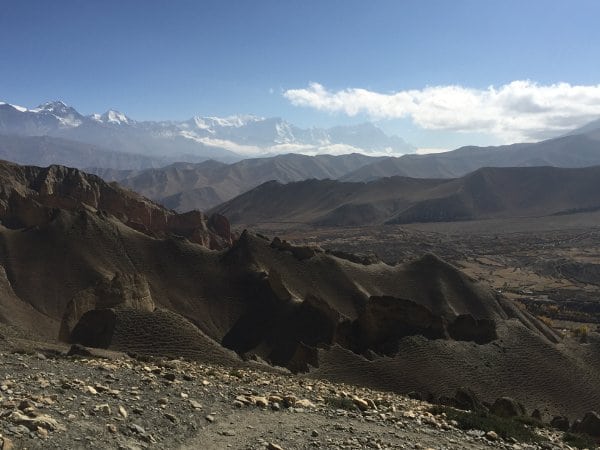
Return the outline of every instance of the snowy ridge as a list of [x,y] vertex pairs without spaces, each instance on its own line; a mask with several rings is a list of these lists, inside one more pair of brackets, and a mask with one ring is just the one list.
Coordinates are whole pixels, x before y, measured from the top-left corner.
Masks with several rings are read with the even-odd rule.
[[25,112],[29,110],[28,109],[24,107],[17,105],[11,104],[4,102],[0,102],[0,106],[5,105],[9,106],[21,112]]
[[[374,125],[369,123],[360,125],[325,129],[318,128],[302,129],[280,118],[266,118],[253,115],[234,115],[225,117],[205,116],[196,116],[186,121],[135,121],[119,111],[111,109],[102,114],[83,115],[62,101],[50,101],[31,109],[2,102],[0,106],[7,105],[11,108],[0,108],[0,133],[32,135],[45,135],[71,138],[76,140],[110,148],[118,147],[118,151],[160,156],[177,154],[204,156],[208,154],[213,158],[219,159],[219,153],[226,154],[229,158],[270,155],[292,151],[309,155],[329,153],[336,154],[357,152],[369,155],[398,155],[414,152],[414,148],[396,136],[389,136]],[[5,116],[11,120],[3,120]]]
[[128,124],[132,121],[121,112],[114,110],[109,110],[99,117],[102,122],[118,124]]

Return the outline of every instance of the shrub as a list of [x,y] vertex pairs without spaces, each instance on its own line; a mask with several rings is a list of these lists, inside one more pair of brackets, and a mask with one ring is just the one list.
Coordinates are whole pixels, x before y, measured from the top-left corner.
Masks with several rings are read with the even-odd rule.
[[572,330],[572,333],[574,337],[578,338],[582,342],[587,342],[588,337],[589,333],[589,327],[585,325],[582,325]]
[[585,434],[581,434],[568,432],[563,436],[563,441],[567,444],[574,447],[581,449],[587,448],[588,449],[592,449],[597,448],[598,444],[591,436]]
[[[521,442],[541,442],[543,439],[533,431],[529,425],[530,421],[519,418],[515,419],[502,418],[483,411],[462,411],[452,408],[444,406],[435,406],[430,409],[431,414],[438,415],[445,413],[448,420],[455,420],[458,424],[459,429],[468,430],[474,429],[486,432],[493,431],[505,440],[513,438]],[[526,420],[528,424],[523,423]]]

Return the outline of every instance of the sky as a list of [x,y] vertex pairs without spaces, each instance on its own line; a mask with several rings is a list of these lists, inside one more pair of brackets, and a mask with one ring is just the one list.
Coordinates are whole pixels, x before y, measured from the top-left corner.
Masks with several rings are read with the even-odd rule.
[[593,0],[498,0],[494,1],[466,0],[370,0],[245,0],[231,1],[87,0],[0,0],[0,101],[31,107],[49,100],[62,100],[85,114],[116,109],[137,120],[185,120],[195,115],[218,116],[245,114],[283,118],[301,127],[324,127],[373,121],[388,133],[397,134],[423,151],[455,148],[466,144],[487,145],[520,141],[533,141],[555,136],[600,117],[600,2]]

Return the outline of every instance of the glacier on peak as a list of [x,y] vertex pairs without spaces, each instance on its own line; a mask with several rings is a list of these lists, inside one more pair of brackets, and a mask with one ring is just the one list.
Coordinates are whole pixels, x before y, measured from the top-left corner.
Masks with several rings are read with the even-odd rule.
[[203,130],[212,131],[216,128],[240,128],[254,122],[264,121],[266,118],[252,115],[234,115],[232,116],[222,117],[210,116],[204,117],[196,116],[192,119],[196,127]]
[[110,109],[100,116],[100,121],[107,123],[119,124],[128,124],[132,121],[126,115],[118,111]]
[[74,113],[79,114],[75,109],[69,106],[63,102],[58,100],[53,101],[49,101],[39,105],[35,108],[28,111],[35,112],[43,112],[55,114],[63,114]]

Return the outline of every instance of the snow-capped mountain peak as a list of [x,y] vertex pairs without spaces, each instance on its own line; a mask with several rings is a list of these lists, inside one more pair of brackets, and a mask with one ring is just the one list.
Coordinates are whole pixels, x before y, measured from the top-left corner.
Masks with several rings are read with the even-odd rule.
[[253,122],[257,122],[265,120],[264,118],[252,115],[233,115],[235,116],[221,117],[216,117],[212,116],[204,117],[195,116],[192,120],[196,127],[202,130],[213,131],[217,128],[240,128]]
[[118,111],[112,109],[107,111],[99,117],[100,121],[106,123],[117,124],[119,125],[124,124],[128,124],[132,122],[126,115]]
[[197,116],[185,121],[135,121],[119,111],[111,109],[102,114],[82,115],[73,108],[61,101],[52,101],[31,109],[0,102],[0,134],[48,135],[68,138],[104,147],[118,147],[124,152],[163,156],[167,153],[179,154],[186,158],[190,155],[209,155],[214,158],[221,152],[229,158],[240,156],[258,156],[292,152],[308,154],[333,153],[337,154],[358,152],[366,154],[401,154],[414,151],[412,147],[397,136],[388,136],[374,124],[367,124],[329,128],[299,128],[279,117],[266,118],[253,115],[236,115],[225,117]]
[[275,125],[276,133],[277,137],[275,143],[280,144],[291,143],[295,141],[295,138],[293,132],[292,127],[287,121],[279,120]]
[[35,113],[53,117],[57,119],[61,127],[65,127],[69,128],[78,127],[82,122],[83,116],[73,108],[61,101],[51,101],[42,104],[33,109],[27,110],[21,112]]
[[74,108],[70,107],[61,101],[51,101],[42,104],[35,108],[29,111],[36,112],[45,112],[58,115],[62,115],[72,113],[78,113]]

